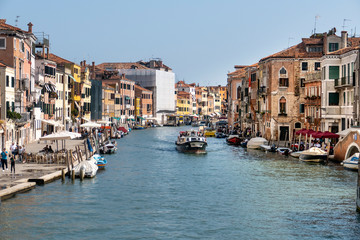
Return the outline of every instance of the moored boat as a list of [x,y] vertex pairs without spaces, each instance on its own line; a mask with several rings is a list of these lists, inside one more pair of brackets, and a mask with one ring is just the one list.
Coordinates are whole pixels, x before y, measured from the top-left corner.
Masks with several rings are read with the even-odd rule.
[[78,177],[80,177],[82,171],[84,173],[84,177],[91,178],[92,178],[96,175],[98,168],[97,164],[96,166],[96,161],[92,158],[88,159],[90,160],[83,161],[74,167],[75,176]]
[[107,160],[102,156],[98,154],[95,154],[91,157],[96,161],[96,165],[97,165],[99,169],[104,169],[107,163]]
[[103,154],[110,154],[115,153],[117,149],[116,146],[117,145],[116,141],[108,141],[104,142],[102,146],[99,149],[100,153]]
[[356,170],[357,172],[358,168],[358,163],[360,155],[360,153],[356,153],[354,154],[350,157],[346,159],[342,162],[342,166],[343,165],[345,169],[352,170]]
[[196,131],[181,131],[179,134],[177,141],[175,143],[176,145],[176,149],[180,152],[189,153],[206,153],[206,149],[207,145],[206,138]]
[[247,143],[247,148],[250,149],[260,149],[260,145],[267,145],[268,143],[268,142],[265,138],[259,137],[254,137],[256,138],[251,138]]
[[242,141],[242,138],[238,135],[230,135],[226,138],[226,142],[230,145],[240,145]]
[[304,151],[297,151],[295,152],[291,152],[290,155],[291,156],[295,158],[299,158],[301,153]]
[[313,147],[309,149],[301,152],[299,158],[301,161],[310,162],[317,162],[315,163],[324,162],[327,158],[327,153],[319,148],[315,147]]
[[135,130],[140,130],[145,129],[145,127],[140,125],[136,125],[132,128]]
[[277,151],[276,149],[277,153],[278,153],[282,155],[288,156],[292,151],[290,148],[284,147],[279,147],[278,149],[277,147]]

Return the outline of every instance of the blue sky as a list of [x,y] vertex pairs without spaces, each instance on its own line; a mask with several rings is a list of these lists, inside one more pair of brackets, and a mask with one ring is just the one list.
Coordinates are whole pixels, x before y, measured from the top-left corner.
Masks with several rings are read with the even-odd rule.
[[317,32],[325,32],[335,26],[340,36],[344,19],[348,19],[345,30],[360,33],[360,0],[330,1],[311,0],[293,1],[288,0],[270,1],[266,0],[246,1],[224,0],[220,1],[186,0],[141,0],[113,1],[103,0],[99,1],[87,0],[69,1],[37,0],[0,0],[0,18],[6,18],[9,24],[15,25],[16,16],[20,16],[18,20],[18,27],[27,29],[27,23],[31,21],[34,25],[33,32],[44,32],[50,35],[51,47],[50,51],[62,57],[78,63],[84,59],[88,62],[94,61],[98,64],[105,62],[125,62],[160,58],[175,71],[177,80],[184,80],[188,83],[194,82],[203,85],[225,85],[228,71],[233,71],[233,65],[253,64],[263,57],[282,50],[301,41],[301,37],[309,37],[314,27],[314,20],[316,15],[320,16],[317,22]]

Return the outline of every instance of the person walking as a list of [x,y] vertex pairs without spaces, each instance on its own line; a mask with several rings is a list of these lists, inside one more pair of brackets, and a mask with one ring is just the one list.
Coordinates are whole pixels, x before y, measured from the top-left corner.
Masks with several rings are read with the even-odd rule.
[[1,153],[1,160],[2,170],[4,173],[5,167],[6,164],[6,170],[8,170],[7,160],[8,152],[7,153],[6,148],[3,148],[3,151]]
[[15,173],[15,160],[14,156],[12,156],[10,157],[11,169],[11,174],[14,170],[14,175]]

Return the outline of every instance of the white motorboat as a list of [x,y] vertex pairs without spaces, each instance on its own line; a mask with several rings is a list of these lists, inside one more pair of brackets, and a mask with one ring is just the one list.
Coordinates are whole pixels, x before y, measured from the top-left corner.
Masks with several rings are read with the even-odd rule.
[[291,156],[295,158],[299,158],[301,153],[304,151],[297,151],[295,152],[291,152],[290,155]]
[[181,131],[179,134],[177,141],[174,143],[176,144],[176,148],[179,152],[192,153],[206,153],[206,149],[207,145],[206,138],[196,131]]
[[247,143],[247,148],[250,149],[260,149],[260,145],[267,145],[268,143],[268,142],[265,138],[259,137],[254,137],[256,138],[251,138]]
[[358,168],[358,163],[360,155],[360,153],[356,153],[354,154],[350,157],[346,159],[342,162],[342,166],[343,165],[345,169],[352,170],[356,170],[357,172]]
[[313,147],[309,149],[304,151],[303,150],[299,157],[299,158],[301,161],[310,162],[315,162],[319,163],[320,162],[324,162],[327,158],[327,152],[324,151],[319,148],[315,147]]
[[291,152],[292,154],[292,150],[290,148],[284,147],[279,147],[279,149],[278,147],[276,151],[278,151],[276,152],[282,155],[286,155],[287,157]]
[[116,146],[117,145],[116,141],[108,141],[104,142],[102,146],[99,149],[100,153],[103,154],[110,154],[115,153],[117,149]]
[[98,168],[96,160],[93,158],[88,159],[90,160],[83,161],[74,167],[75,175],[75,176],[80,177],[81,171],[84,171],[84,176],[88,178],[92,178],[96,175]]

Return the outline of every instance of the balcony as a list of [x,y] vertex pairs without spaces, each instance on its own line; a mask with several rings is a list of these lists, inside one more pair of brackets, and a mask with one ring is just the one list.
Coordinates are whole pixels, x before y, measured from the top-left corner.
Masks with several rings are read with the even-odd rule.
[[341,77],[343,78],[335,79],[334,80],[334,85],[335,89],[339,89],[345,87],[352,87],[353,85],[353,81],[352,77]]

